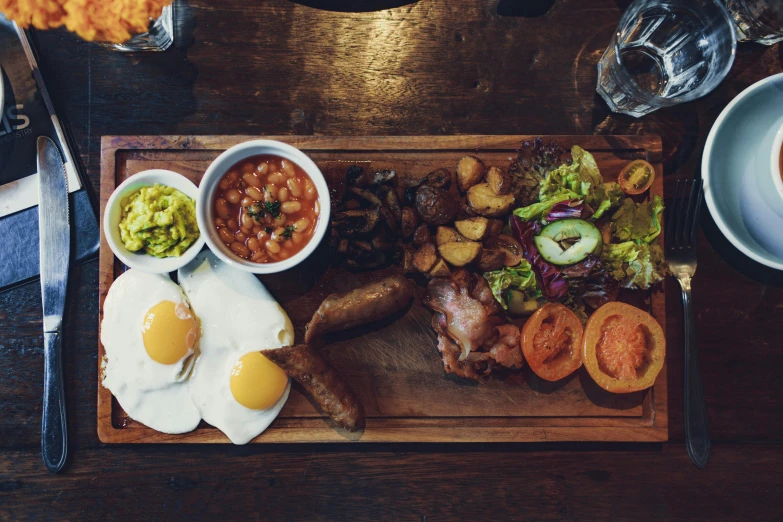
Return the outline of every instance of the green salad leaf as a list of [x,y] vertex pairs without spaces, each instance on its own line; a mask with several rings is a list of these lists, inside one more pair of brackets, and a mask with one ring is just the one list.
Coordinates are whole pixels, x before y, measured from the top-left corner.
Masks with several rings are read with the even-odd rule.
[[506,296],[508,290],[517,290],[523,292],[528,299],[540,297],[542,295],[536,281],[535,275],[529,262],[523,259],[518,265],[484,273],[483,276],[487,281],[491,289],[494,296],[504,309],[508,308]]
[[663,200],[656,194],[652,199],[641,203],[636,203],[629,198],[624,200],[621,206],[613,215],[611,220],[613,232],[613,237],[621,242],[630,241],[648,244],[657,238],[661,231],[660,215],[663,210]]
[[600,202],[598,207],[590,218],[593,221],[599,218],[604,214],[611,208],[612,204],[611,200],[609,198],[605,198]]
[[514,214],[526,221],[542,220],[557,202],[571,200],[582,200],[595,211],[589,219],[596,220],[619,202],[622,197],[622,192],[611,186],[611,192],[607,190],[608,186],[618,184],[604,184],[593,155],[576,145],[571,148],[572,163],[564,164],[548,172],[545,178],[541,181],[539,195],[539,202],[516,210]]
[[513,214],[525,221],[539,221],[543,220],[557,203],[574,199],[573,194],[566,190],[561,190],[560,192],[550,195],[549,199],[540,201],[536,203],[520,208],[514,210]]
[[539,196],[540,201],[548,201],[553,195],[565,192],[569,192],[573,199],[585,199],[594,187],[602,185],[602,181],[594,160],[590,154],[579,147],[573,146],[571,152],[573,161],[568,164],[564,164],[549,172],[542,181]]
[[572,159],[575,164],[579,165],[579,171],[581,178],[588,181],[595,187],[603,184],[603,179],[594,158],[591,154],[580,147],[575,145],[571,150]]
[[619,206],[626,198],[626,196],[617,182],[612,182],[603,184],[604,197],[599,204],[591,218],[592,220],[596,220],[602,216],[612,208]]
[[618,182],[607,182],[609,183],[604,183],[604,187],[606,195],[609,199],[611,203],[611,206],[619,206],[626,197],[626,195]]
[[635,288],[646,289],[663,280],[668,271],[661,247],[657,244],[640,244],[633,241],[627,241],[617,244],[605,244],[601,255],[601,259],[611,277],[619,281],[624,288]]

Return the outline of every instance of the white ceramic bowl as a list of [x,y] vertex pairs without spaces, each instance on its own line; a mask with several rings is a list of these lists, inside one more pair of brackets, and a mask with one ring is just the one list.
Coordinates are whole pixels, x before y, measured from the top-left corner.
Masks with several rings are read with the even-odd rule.
[[770,182],[769,191],[765,190],[764,194],[770,196],[767,201],[774,209],[779,216],[783,217],[783,161],[780,160],[783,155],[783,119],[775,135],[771,137],[772,145],[766,151],[769,156],[769,159],[764,158],[764,148],[760,147],[758,157],[761,168],[768,163],[769,168],[766,180]]
[[198,189],[195,184],[182,175],[172,171],[157,169],[153,169],[137,173],[127,179],[117,187],[109,198],[103,218],[103,233],[111,249],[117,258],[129,267],[151,273],[166,273],[175,271],[189,263],[201,250],[205,242],[205,233],[199,222],[200,236],[187,250],[182,256],[176,257],[159,258],[142,252],[131,252],[124,245],[121,239],[119,225],[121,218],[121,200],[144,186],[151,186],[157,183],[174,188],[196,201],[196,209],[198,213]]
[[707,207],[721,232],[736,248],[753,260],[778,270],[783,270],[783,214],[777,189],[780,185],[776,182],[774,188],[770,164],[771,147],[776,140],[783,139],[778,131],[783,123],[783,72],[764,79],[750,86],[734,98],[719,115],[708,136],[702,159],[702,173]]
[[[209,166],[200,183],[196,208],[199,227],[209,247],[217,257],[228,264],[238,269],[258,274],[267,274],[280,272],[292,268],[308,257],[318,246],[326,233],[330,217],[330,201],[329,190],[324,177],[320,170],[312,160],[300,150],[288,144],[272,140],[252,140],[231,147],[217,157]],[[270,263],[256,263],[238,257],[222,242],[214,225],[214,210],[212,202],[215,191],[220,181],[230,168],[244,159],[261,154],[270,154],[291,160],[304,170],[314,183],[317,190],[320,207],[320,213],[313,236],[301,251],[286,260]]]

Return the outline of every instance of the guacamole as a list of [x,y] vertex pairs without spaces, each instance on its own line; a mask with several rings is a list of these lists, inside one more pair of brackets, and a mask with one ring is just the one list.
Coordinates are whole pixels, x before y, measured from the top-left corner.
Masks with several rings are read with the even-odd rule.
[[146,253],[160,258],[181,256],[199,237],[200,233],[197,225],[194,200],[177,190],[164,185],[156,184],[154,186],[144,187],[121,200],[122,212],[119,226],[122,241],[128,250],[135,252],[143,248]]

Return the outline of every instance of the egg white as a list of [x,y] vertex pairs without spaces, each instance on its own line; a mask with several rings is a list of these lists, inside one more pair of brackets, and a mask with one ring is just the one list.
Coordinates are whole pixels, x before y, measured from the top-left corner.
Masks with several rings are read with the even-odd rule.
[[201,323],[200,355],[189,382],[191,396],[205,421],[222,431],[234,444],[245,444],[263,432],[277,416],[288,398],[290,390],[290,379],[282,396],[274,406],[265,410],[252,410],[238,403],[230,391],[230,377],[232,368],[242,355],[265,348],[276,348],[292,344],[294,339],[293,325],[283,309],[254,275],[235,269],[220,261],[210,252],[204,251],[178,272],[178,280]]
[[150,358],[145,349],[142,333],[144,317],[151,308],[162,301],[188,303],[180,288],[165,275],[150,274],[130,269],[115,280],[106,296],[100,335],[105,352],[105,357],[102,363],[102,384],[115,396],[125,412],[133,419],[157,431],[172,434],[184,433],[195,429],[202,417],[191,399],[186,380],[194,360],[193,356],[186,356],[175,364],[167,365],[159,363]]

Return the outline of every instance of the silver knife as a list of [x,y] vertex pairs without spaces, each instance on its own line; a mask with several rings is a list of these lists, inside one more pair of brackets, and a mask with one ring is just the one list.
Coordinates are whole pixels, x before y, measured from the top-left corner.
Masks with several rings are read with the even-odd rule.
[[51,472],[59,472],[65,464],[67,452],[67,433],[61,350],[62,340],[62,322],[65,304],[70,252],[70,236],[67,177],[59,151],[53,140],[41,135],[37,140],[39,187],[40,274],[43,308],[44,352],[45,372],[42,429],[42,454],[44,462]]

